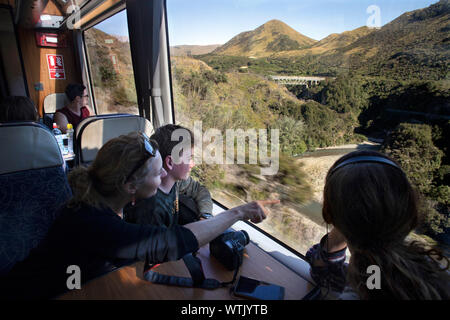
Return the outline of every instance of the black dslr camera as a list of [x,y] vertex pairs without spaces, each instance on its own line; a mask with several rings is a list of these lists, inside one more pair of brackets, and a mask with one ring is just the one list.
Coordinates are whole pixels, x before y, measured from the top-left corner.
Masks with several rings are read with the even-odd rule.
[[235,270],[242,264],[244,247],[248,244],[250,240],[247,232],[243,230],[239,231],[234,231],[231,229],[227,229],[224,233],[216,238],[210,242],[210,251],[211,255],[221,262],[228,270]]

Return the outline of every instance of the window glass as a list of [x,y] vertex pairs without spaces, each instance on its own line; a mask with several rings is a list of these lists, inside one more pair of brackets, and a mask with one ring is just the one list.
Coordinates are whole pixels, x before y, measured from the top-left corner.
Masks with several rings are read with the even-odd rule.
[[124,10],[94,26],[84,32],[85,45],[87,50],[90,74],[94,92],[95,103],[98,114],[121,113],[139,114],[136,93],[129,40],[126,11]]
[[[450,112],[448,108],[448,12],[445,1],[422,0],[404,1],[348,1],[316,0],[312,1],[282,0],[242,1],[238,0],[198,1],[168,0],[167,5],[175,116],[177,122],[203,134],[194,137],[203,141],[201,155],[193,174],[209,188],[214,198],[228,208],[253,200],[279,198],[282,204],[272,209],[269,217],[259,226],[303,254],[325,234],[326,226],[322,218],[323,189],[326,172],[338,158],[354,150],[367,149],[382,151],[390,155],[404,167],[409,177],[424,197],[425,224],[412,235],[423,241],[428,234],[437,239],[444,234],[448,240],[450,188],[448,145]],[[262,147],[259,138],[268,142],[268,150],[277,144],[271,157],[278,157],[278,167],[270,174],[264,174],[262,169],[268,169],[273,163],[258,154]],[[237,153],[226,161],[228,132],[247,137],[229,144]],[[258,151],[257,164],[252,164],[252,141],[254,132],[258,135]],[[267,132],[267,140],[259,131]]]

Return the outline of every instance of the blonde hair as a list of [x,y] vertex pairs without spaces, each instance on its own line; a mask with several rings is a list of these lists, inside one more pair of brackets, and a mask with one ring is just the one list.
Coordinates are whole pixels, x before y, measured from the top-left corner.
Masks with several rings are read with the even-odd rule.
[[[101,148],[92,164],[88,167],[79,167],[75,169],[69,174],[68,179],[73,192],[73,197],[69,202],[68,207],[74,207],[84,204],[99,208],[107,206],[107,199],[123,195],[125,192],[123,186],[127,181],[128,176],[133,169],[143,158],[145,154],[144,136],[136,132],[126,135],[122,135],[109,141]],[[152,168],[148,165],[142,165],[128,180],[128,181],[138,188],[144,181],[145,177]],[[149,140],[156,151],[158,149],[156,141]]]

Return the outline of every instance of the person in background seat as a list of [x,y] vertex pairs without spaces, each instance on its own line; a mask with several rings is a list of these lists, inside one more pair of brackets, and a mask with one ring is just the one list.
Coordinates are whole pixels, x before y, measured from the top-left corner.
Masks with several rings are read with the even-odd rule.
[[27,97],[23,96],[10,96],[4,98],[0,103],[0,122],[23,121],[38,121],[38,114],[35,106],[32,100]]
[[77,125],[84,119],[90,116],[90,111],[88,107],[88,96],[87,91],[85,86],[81,84],[69,84],[66,89],[65,92],[70,102],[68,105],[63,108],[56,111],[54,116],[54,120],[57,124],[62,133],[66,133],[67,128],[67,124],[70,123],[73,125],[73,129],[76,130]]
[[[449,260],[435,249],[426,249],[415,241],[411,242],[405,239],[418,224],[420,220],[417,195],[404,172],[397,163],[384,154],[373,151],[356,151],[342,157],[336,161],[327,173],[324,190],[324,200],[322,214],[326,223],[333,225],[333,229],[306,253],[306,257],[311,265],[311,275],[316,282],[339,299],[438,300],[450,300],[450,277],[448,272]],[[345,263],[347,246],[351,253],[350,264]]]

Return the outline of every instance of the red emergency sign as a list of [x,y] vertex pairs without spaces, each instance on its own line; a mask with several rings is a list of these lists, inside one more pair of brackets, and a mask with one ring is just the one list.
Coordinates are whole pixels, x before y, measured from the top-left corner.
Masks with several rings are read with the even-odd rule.
[[65,72],[64,67],[63,56],[59,54],[47,54],[47,62],[49,71],[49,75],[50,79],[65,79]]

